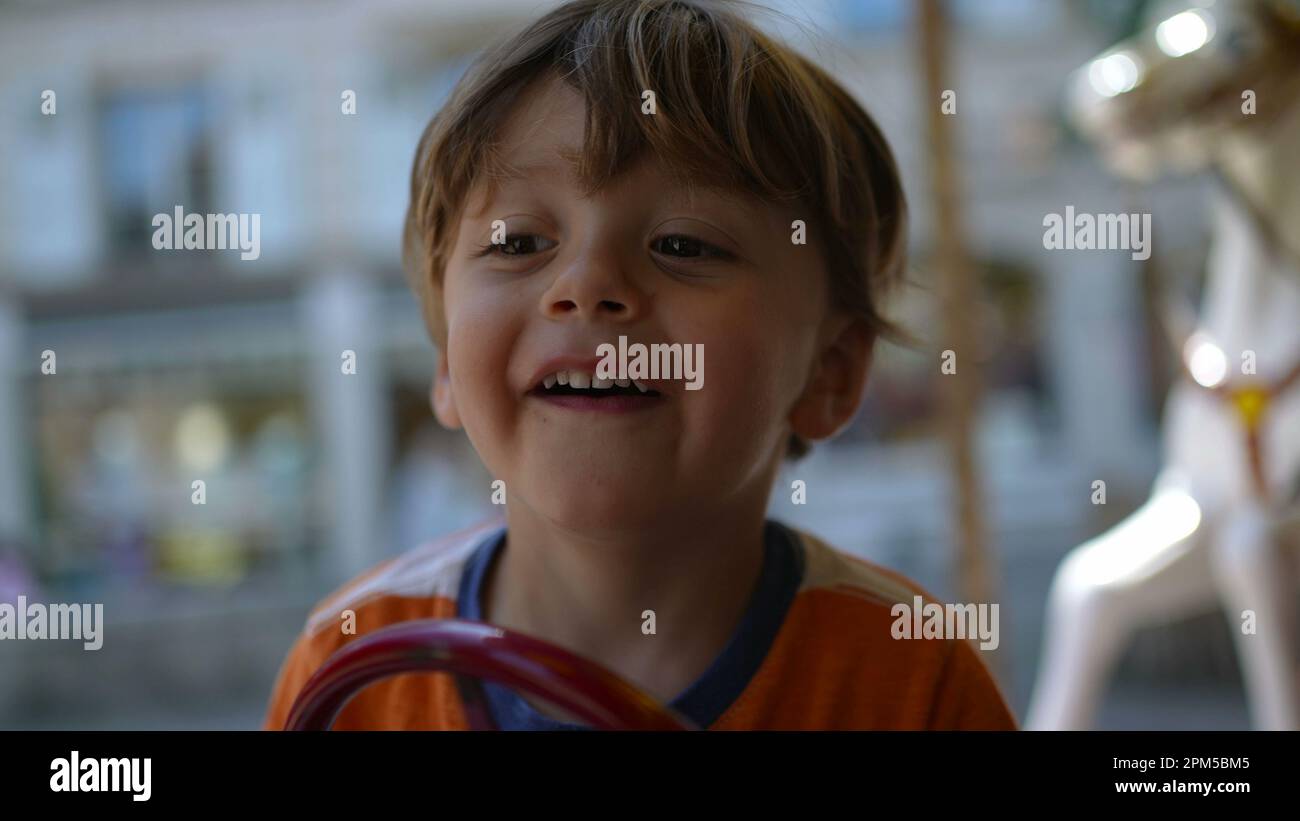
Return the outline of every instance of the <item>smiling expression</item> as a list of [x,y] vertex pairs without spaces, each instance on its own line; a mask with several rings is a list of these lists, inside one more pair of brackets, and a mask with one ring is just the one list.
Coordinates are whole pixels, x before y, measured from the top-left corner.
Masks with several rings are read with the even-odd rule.
[[[805,392],[824,341],[828,282],[815,244],[792,244],[791,223],[800,214],[735,192],[678,185],[656,157],[646,154],[596,194],[585,197],[575,179],[572,158],[583,144],[583,97],[552,77],[525,96],[499,135],[500,156],[516,174],[474,188],[461,216],[442,280],[447,339],[435,389],[435,410],[443,424],[464,428],[491,474],[506,481],[511,506],[520,503],[561,526],[598,531],[648,527],[668,514],[687,518],[717,505],[721,499],[752,493],[765,500],[796,408]],[[709,376],[702,390],[685,391],[681,380],[591,388],[599,346],[622,335],[632,342],[702,345]],[[491,242],[496,219],[505,223],[505,242]]]

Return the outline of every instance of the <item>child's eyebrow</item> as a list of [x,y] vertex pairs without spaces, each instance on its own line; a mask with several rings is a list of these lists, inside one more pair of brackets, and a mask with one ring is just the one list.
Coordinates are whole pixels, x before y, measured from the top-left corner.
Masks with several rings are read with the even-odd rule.
[[[565,163],[563,178],[570,185],[576,188],[581,176],[583,151],[579,148],[566,146],[555,149],[550,155],[538,156],[536,152],[531,152],[519,163],[513,163],[498,155],[492,156],[491,171],[487,174],[484,206],[475,213],[475,219],[483,216],[501,187],[513,183],[554,176],[556,172],[555,163],[556,156]],[[697,204],[697,194],[724,207],[743,213],[748,219],[761,221],[767,216],[764,210],[741,190],[734,186],[709,182],[699,182],[685,188],[673,188],[663,194],[677,197],[684,203]]]

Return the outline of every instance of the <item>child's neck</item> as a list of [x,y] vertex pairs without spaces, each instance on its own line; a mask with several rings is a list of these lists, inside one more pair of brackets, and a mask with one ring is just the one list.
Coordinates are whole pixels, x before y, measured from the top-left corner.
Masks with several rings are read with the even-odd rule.
[[[483,619],[557,644],[605,666],[667,704],[708,668],[726,645],[748,606],[763,566],[764,497],[733,509],[712,511],[706,519],[694,522],[674,520],[655,530],[610,538],[592,538],[560,528],[519,503],[509,506],[507,543],[484,584],[482,601]],[[653,611],[655,633],[642,632],[649,616],[644,611]]]

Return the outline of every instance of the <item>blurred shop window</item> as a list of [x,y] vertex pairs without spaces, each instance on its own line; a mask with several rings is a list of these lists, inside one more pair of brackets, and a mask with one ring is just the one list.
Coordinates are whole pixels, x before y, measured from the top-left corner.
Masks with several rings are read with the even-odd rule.
[[390,397],[394,415],[394,464],[386,496],[387,542],[390,553],[402,552],[432,539],[474,524],[488,517],[501,514],[501,509],[491,504],[491,477],[463,432],[443,429],[432,416],[426,383],[418,380],[406,380],[396,386]]
[[393,237],[399,236],[408,201],[412,157],[422,131],[433,114],[439,110],[473,58],[473,54],[451,57],[414,49],[397,49],[372,67],[379,96],[372,123],[359,139],[357,161],[349,166],[359,193],[354,198],[353,220],[365,249],[382,258],[394,258],[398,250]]
[[152,220],[157,213],[172,214],[175,206],[183,206],[185,213],[207,213],[211,211],[213,177],[210,104],[201,87],[192,86],[170,89],[119,89],[104,95],[100,109],[100,124],[104,201],[110,245],[114,253],[144,256],[151,248]]
[[862,2],[862,0],[832,0],[831,12],[836,22],[848,30],[867,32],[896,32],[907,27],[912,13],[909,0],[879,0],[875,2]]
[[[995,32],[1038,31],[1061,22],[1065,10],[1062,3],[1043,2],[1043,0],[953,0],[950,6],[952,15],[959,26]],[[909,0],[829,0],[829,11],[833,22],[844,30],[866,33],[876,32],[909,35],[917,5]],[[807,9],[819,8],[816,2],[807,3]]]
[[[205,390],[162,389],[163,382],[154,382],[105,404],[67,400],[43,412],[39,421],[39,465],[43,539],[28,571],[43,584],[67,588],[121,584],[152,587],[175,586],[222,588],[261,578],[285,579],[311,572],[320,528],[314,484],[316,469],[307,409],[299,397],[265,389],[233,391],[228,383]],[[0,589],[23,568],[6,559],[5,545],[0,541]]]
[[474,58],[473,53],[455,57],[439,57],[431,58],[425,53],[403,53],[387,59],[381,68],[382,90],[387,104],[398,105],[416,103],[428,109],[421,115],[425,120],[447,100],[456,83],[470,66]]
[[954,0],[952,6],[954,16],[960,25],[996,34],[1039,31],[1063,23],[1065,18],[1066,4],[1043,2],[1039,0]]

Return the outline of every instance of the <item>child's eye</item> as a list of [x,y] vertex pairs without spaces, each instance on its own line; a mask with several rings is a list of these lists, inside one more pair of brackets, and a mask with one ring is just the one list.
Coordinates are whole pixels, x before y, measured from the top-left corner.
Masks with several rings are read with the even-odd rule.
[[482,246],[477,256],[485,256],[496,254],[503,256],[522,256],[535,253],[549,249],[550,245],[538,248],[539,244],[550,242],[537,235],[527,234],[511,234],[506,237],[503,243],[492,243]]
[[652,249],[667,255],[685,259],[700,258],[726,258],[730,256],[727,252],[715,246],[692,237],[681,235],[667,235],[651,242]]

